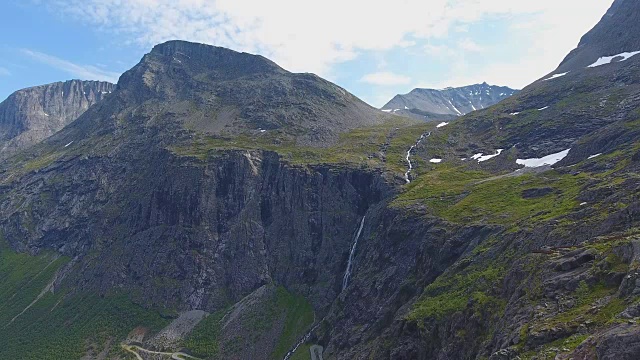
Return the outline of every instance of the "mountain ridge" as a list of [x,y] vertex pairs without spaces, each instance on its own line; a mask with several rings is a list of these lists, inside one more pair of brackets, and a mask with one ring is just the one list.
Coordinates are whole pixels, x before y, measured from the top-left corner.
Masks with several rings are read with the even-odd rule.
[[34,145],[54,134],[75,120],[94,104],[100,101],[115,90],[116,85],[107,82],[97,81],[70,80],[32,87],[16,91],[0,104],[0,156],[5,157]]
[[488,107],[515,94],[517,90],[502,86],[489,85],[485,83],[453,88],[437,89],[416,88],[407,94],[396,96],[382,107],[383,111],[391,112],[395,114],[409,116],[413,118],[424,120],[449,120],[468,113]]

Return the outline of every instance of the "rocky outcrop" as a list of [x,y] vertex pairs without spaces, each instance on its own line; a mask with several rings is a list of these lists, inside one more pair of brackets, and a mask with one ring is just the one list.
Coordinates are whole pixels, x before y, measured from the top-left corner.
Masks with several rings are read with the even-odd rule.
[[72,80],[24,89],[16,92],[0,104],[0,156],[5,157],[36,144],[52,135],[79,117],[91,106],[115,90],[115,85],[108,82]]
[[623,53],[640,51],[640,40],[635,36],[628,36],[631,34],[638,34],[640,31],[640,10],[637,5],[635,0],[616,0],[601,20],[593,29],[583,36],[577,48],[567,55],[556,72],[557,73],[562,73],[586,67],[594,63],[601,57],[612,56]]

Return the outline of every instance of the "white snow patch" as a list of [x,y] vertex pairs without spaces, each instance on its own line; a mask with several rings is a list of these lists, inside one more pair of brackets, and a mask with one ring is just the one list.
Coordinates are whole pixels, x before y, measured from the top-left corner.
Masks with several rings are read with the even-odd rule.
[[555,74],[552,76],[548,78],[543,80],[543,81],[547,81],[561,77],[562,77],[568,74],[568,72],[564,72],[566,73]]
[[44,116],[49,117],[50,115],[46,113],[44,113]]
[[541,158],[523,159],[517,159],[516,163],[520,165],[524,165],[526,167],[534,168],[543,166],[548,165],[553,165],[557,163],[566,157],[571,149],[569,149],[553,154],[551,154]]
[[549,107],[550,106],[545,106],[545,107],[538,109],[538,111],[542,111],[548,109]]
[[259,131],[262,133],[263,133],[267,131],[268,130],[263,130],[265,129]]
[[612,63],[614,59],[622,57],[623,58],[618,61],[619,62],[625,61],[634,56],[638,54],[640,54],[640,51],[637,51],[633,52],[626,52],[619,54],[611,56],[601,57],[594,63],[588,66],[590,68],[596,67]]
[[459,115],[463,115],[453,104],[451,100],[448,100],[449,104],[452,106],[453,110],[455,110]]
[[466,158],[461,158],[460,160],[462,161],[466,161],[468,159]]
[[442,161],[442,159],[432,159],[431,158],[430,163],[441,163]]
[[409,107],[405,106],[404,105],[405,110],[409,110]]
[[[490,155],[484,155],[480,154],[480,155],[477,159],[479,163],[482,162],[487,161],[491,159],[500,155],[504,150],[505,149],[497,149],[496,154]],[[474,157],[476,156],[475,154]]]
[[512,116],[514,116],[520,114],[520,112],[514,112],[509,114]]
[[471,101],[470,102],[471,106],[473,110],[473,111],[477,111],[477,110]]
[[382,109],[383,112],[386,112],[389,113],[393,111],[390,109]]
[[444,122],[441,123],[436,126],[436,128],[440,128],[448,125],[450,123]]
[[595,154],[588,157],[588,159],[592,159],[598,157],[602,155],[602,153],[597,153],[599,154]]
[[74,141],[72,141],[70,142],[64,146],[66,148],[70,146]]
[[579,205],[582,206],[584,206],[588,204],[587,202],[583,202]]

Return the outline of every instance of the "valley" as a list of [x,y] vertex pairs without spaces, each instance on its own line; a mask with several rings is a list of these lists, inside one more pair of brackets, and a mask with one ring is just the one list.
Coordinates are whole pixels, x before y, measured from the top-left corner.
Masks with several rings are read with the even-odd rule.
[[0,359],[321,359],[489,359],[638,359],[640,345],[640,55],[620,59],[614,55],[638,49],[635,28],[609,42],[618,25],[640,13],[640,4],[629,0],[615,0],[612,9],[555,71],[517,92],[498,88],[489,91],[495,103],[465,108],[455,104],[429,121],[399,112],[376,110],[341,87],[312,74],[291,73],[264,57],[186,41],[169,41],[156,46],[108,92],[69,124],[6,157],[0,167]]

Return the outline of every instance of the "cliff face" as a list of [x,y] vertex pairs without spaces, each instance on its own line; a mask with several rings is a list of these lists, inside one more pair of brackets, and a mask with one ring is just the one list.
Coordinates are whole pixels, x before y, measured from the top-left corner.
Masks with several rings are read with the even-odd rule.
[[91,106],[115,90],[115,85],[107,82],[71,80],[73,81],[61,82],[20,90],[9,96],[4,102],[0,103],[0,156],[7,156],[38,143],[52,135],[79,117]]
[[[181,349],[209,359],[281,359],[299,343],[297,359],[309,359],[310,345],[322,345],[325,359],[638,359],[640,339],[640,185],[639,58],[537,82],[497,105],[443,126],[398,122],[347,132],[361,124],[347,116],[359,103],[336,86],[310,75],[289,74],[264,58],[196,44],[172,42],[155,48],[140,64],[124,75],[115,91],[44,142],[0,164],[0,339],[7,339],[0,349],[2,358],[127,358],[132,352],[143,358],[175,358]],[[566,148],[566,158],[552,165],[523,169],[518,160],[543,157]],[[401,180],[409,160],[413,165],[409,185]],[[314,116],[286,116],[301,109]],[[221,110],[227,105],[237,110],[234,117]],[[335,146],[329,141],[339,134],[342,142]]]

